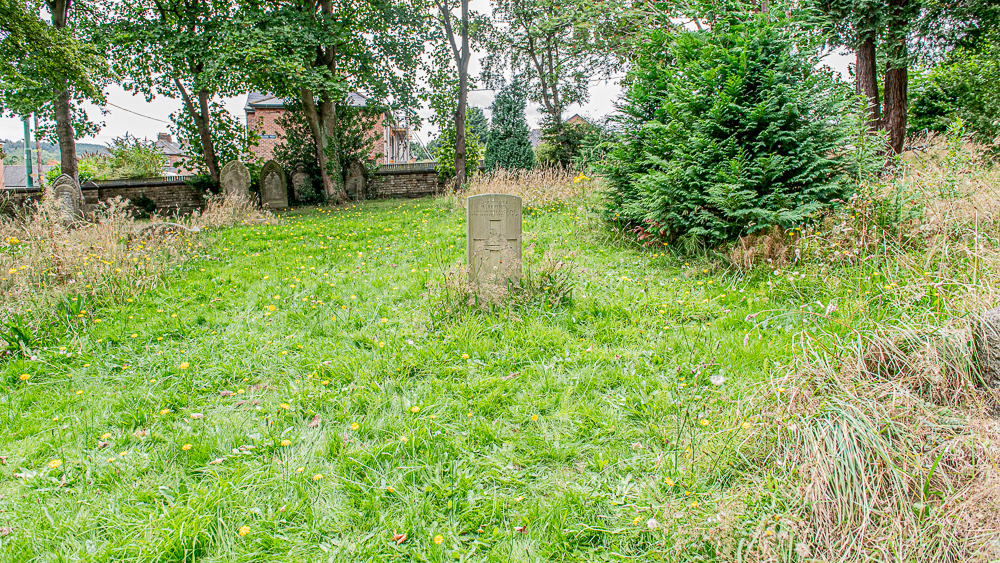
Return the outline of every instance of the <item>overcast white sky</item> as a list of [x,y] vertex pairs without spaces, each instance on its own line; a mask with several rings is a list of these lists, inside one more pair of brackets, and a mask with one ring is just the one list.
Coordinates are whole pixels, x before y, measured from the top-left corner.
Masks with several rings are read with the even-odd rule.
[[[148,102],[141,96],[137,96],[125,91],[120,86],[114,85],[106,90],[108,105],[103,109],[106,113],[102,116],[100,108],[91,106],[86,108],[92,120],[104,123],[99,135],[86,138],[83,142],[109,143],[114,138],[123,136],[127,133],[139,138],[155,139],[158,132],[168,132],[169,115],[181,108],[181,100],[159,97]],[[614,102],[621,96],[620,84],[616,81],[593,83],[590,89],[590,100],[586,105],[568,107],[566,118],[578,112],[587,117],[601,117],[614,111]],[[23,125],[20,120],[4,116],[0,121],[0,139],[23,139]],[[825,62],[844,77],[848,79],[848,65],[854,58],[844,54],[832,53],[826,57]],[[244,120],[245,95],[222,100],[230,112]],[[471,105],[485,107],[492,103],[495,92],[485,91],[470,92],[469,101]],[[437,134],[426,122],[418,133],[425,144]],[[529,104],[527,115],[529,124],[536,126],[540,117],[538,109]],[[490,11],[489,0],[471,0],[470,5],[473,10]],[[477,75],[481,71],[480,54],[476,54],[470,64],[470,75]],[[419,114],[426,119],[432,112],[423,107]]]

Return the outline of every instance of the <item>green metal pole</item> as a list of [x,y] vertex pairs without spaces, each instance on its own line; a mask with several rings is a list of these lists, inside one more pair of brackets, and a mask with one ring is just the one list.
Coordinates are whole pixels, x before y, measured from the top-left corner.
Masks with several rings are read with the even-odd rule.
[[29,121],[27,117],[23,119],[24,128],[25,156],[26,186],[29,190],[33,188],[32,168],[32,159],[30,143],[30,130]]

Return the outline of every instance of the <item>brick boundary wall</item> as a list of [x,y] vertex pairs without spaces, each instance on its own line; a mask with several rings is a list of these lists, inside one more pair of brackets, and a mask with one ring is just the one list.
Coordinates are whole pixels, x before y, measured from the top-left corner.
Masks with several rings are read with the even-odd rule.
[[184,179],[167,177],[136,180],[117,180],[85,183],[82,187],[84,198],[87,204],[94,204],[116,197],[129,200],[133,200],[144,195],[156,204],[156,212],[161,215],[178,214],[187,214],[193,211],[202,209],[204,205],[204,198],[201,191],[187,184]]
[[369,191],[375,199],[390,198],[416,198],[441,194],[444,190],[444,185],[439,178],[436,168],[429,169],[395,170],[379,170],[372,174],[368,181],[369,185]]
[[[144,195],[156,204],[156,212],[162,215],[175,213],[184,214],[204,207],[204,198],[201,192],[189,185],[180,177],[166,177],[149,179],[88,182],[81,186],[86,204],[95,204],[117,196],[131,200]],[[375,198],[416,198],[443,194],[445,186],[438,176],[435,163],[384,165],[368,178],[369,193]],[[0,191],[0,212],[10,213],[16,208],[41,199],[43,190],[5,189]]]

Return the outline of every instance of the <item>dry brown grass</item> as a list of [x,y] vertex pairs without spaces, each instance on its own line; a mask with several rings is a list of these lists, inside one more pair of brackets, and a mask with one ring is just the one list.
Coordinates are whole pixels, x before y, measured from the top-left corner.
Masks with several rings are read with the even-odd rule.
[[[27,305],[43,306],[70,293],[116,298],[147,290],[158,284],[165,266],[179,259],[195,236],[185,228],[170,228],[160,216],[148,221],[137,221],[131,216],[127,201],[116,198],[96,208],[92,221],[78,223],[69,228],[64,226],[54,203],[48,199],[21,209],[15,216],[0,218],[0,292],[3,296],[0,317],[23,309]],[[205,211],[185,218],[170,218],[194,230],[270,220],[273,216],[254,207],[248,202],[215,198],[209,201]]]
[[[795,251],[805,262],[845,263],[878,276],[883,292],[842,321],[846,334],[803,332],[792,364],[755,396],[761,403],[760,417],[773,423],[759,427],[760,438],[772,441],[788,496],[799,500],[798,514],[812,539],[804,549],[823,561],[996,561],[1000,556],[1000,425],[996,419],[1000,396],[984,379],[971,331],[980,312],[995,306],[1000,278],[1000,227],[998,223],[1000,172],[982,161],[945,152],[948,157],[910,165],[901,181],[867,190],[850,202],[844,213],[831,217],[789,245],[781,232],[744,241],[733,250],[733,263],[748,267],[763,260],[781,261]],[[749,560],[768,560],[762,550]]]
[[493,193],[520,196],[525,206],[535,207],[566,202],[583,198],[601,188],[600,179],[589,178],[573,170],[557,167],[526,170],[516,170],[510,171],[502,169],[476,176],[465,190],[458,194],[459,200],[464,207],[465,198],[474,195]]

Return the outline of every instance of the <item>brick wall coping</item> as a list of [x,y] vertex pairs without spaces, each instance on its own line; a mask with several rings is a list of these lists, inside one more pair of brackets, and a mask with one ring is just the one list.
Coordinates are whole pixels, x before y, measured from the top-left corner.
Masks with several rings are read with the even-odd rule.
[[82,188],[86,189],[89,184],[93,184],[98,187],[102,188],[125,187],[161,186],[170,185],[176,185],[185,184],[187,180],[193,178],[189,176],[163,176],[165,177],[134,179],[106,180],[92,180],[83,184]]
[[380,175],[408,173],[419,173],[423,172],[436,171],[438,164],[437,162],[422,162],[418,163],[409,163],[387,164],[380,165],[373,174]]

